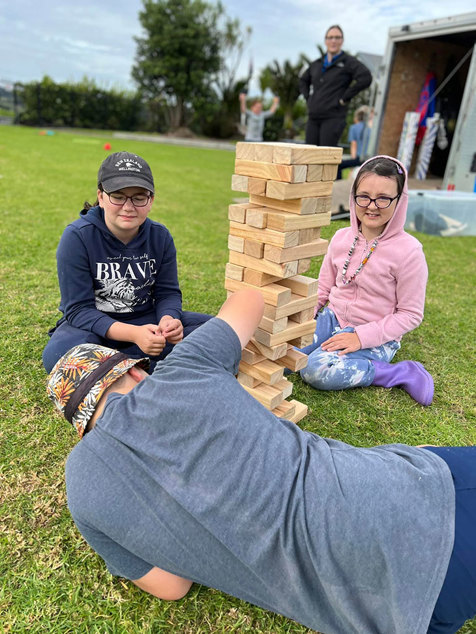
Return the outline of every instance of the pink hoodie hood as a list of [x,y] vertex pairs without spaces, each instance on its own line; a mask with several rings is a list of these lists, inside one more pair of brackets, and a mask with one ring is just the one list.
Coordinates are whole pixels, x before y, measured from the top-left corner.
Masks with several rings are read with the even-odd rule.
[[[364,162],[362,167],[371,161],[378,159],[388,159],[400,166],[405,176],[404,185],[402,192],[399,198],[393,215],[388,222],[383,231],[378,238],[379,242],[393,237],[397,234],[403,231],[405,223],[408,203],[408,177],[406,169],[400,161],[392,157],[384,155],[379,155],[371,158]],[[355,209],[355,204],[352,191],[350,197],[350,218],[351,226],[354,235],[358,235],[360,228],[360,222],[357,217]]]

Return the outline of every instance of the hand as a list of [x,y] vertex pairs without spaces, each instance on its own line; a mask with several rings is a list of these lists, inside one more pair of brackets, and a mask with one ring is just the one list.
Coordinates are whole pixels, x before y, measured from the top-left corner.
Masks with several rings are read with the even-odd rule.
[[165,338],[170,344],[175,344],[179,342],[183,339],[183,326],[180,320],[172,317],[168,315],[164,315],[161,319],[158,325],[158,330]]
[[329,352],[334,352],[340,349],[339,356],[361,349],[361,343],[358,336],[355,332],[342,332],[333,336],[324,342],[321,346],[322,349]]
[[243,92],[239,94],[239,99],[242,103],[246,98],[246,93]]
[[145,354],[156,356],[160,355],[165,346],[166,341],[165,337],[161,334],[156,325],[152,324],[147,324],[145,325],[135,327],[134,336],[133,340]]
[[279,96],[275,96],[273,100],[275,104],[279,104],[280,98]]

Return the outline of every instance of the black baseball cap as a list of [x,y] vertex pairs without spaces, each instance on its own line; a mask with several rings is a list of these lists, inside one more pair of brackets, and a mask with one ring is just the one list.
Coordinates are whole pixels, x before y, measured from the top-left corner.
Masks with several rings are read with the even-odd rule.
[[98,184],[108,193],[128,187],[142,187],[154,194],[154,179],[150,168],[147,162],[138,155],[127,152],[116,152],[108,156],[101,165],[98,172]]

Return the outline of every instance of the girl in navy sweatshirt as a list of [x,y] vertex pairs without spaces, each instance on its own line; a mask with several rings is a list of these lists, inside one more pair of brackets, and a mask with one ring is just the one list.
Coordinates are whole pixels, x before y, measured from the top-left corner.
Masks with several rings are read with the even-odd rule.
[[49,333],[50,339],[43,352],[44,369],[50,372],[56,361],[72,347],[82,343],[95,343],[116,348],[132,357],[149,356],[153,363],[167,355],[175,344],[197,327],[209,319],[209,315],[183,311],[181,293],[178,282],[175,246],[171,235],[165,226],[148,218],[154,199],[154,180],[149,165],[139,156],[126,152],[110,154],[101,164],[98,174],[97,204],[92,207],[86,204],[78,219],[66,227],[57,249],[57,265],[61,299],[59,308],[63,316]]

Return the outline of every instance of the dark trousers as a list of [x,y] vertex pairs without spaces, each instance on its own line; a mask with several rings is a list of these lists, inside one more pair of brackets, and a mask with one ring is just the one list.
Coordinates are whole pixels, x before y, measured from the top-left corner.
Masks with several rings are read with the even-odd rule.
[[[115,349],[128,355],[132,358],[140,358],[149,356],[151,362],[149,372],[153,370],[157,362],[167,356],[173,348],[173,344],[167,343],[160,356],[146,355],[135,343],[114,340],[103,337],[94,333],[71,326],[68,322],[64,321],[52,332],[51,337],[43,352],[43,364],[48,374],[60,358],[74,346],[85,343],[92,343]],[[210,319],[211,315],[187,311],[183,311],[181,320],[184,328],[183,335],[185,337],[198,327]],[[155,314],[146,314],[128,322],[134,325],[143,325],[157,322]]]
[[353,159],[347,159],[342,161],[338,168],[336,179],[337,180],[343,179],[342,178],[342,170],[348,168],[353,167],[360,166],[362,162],[360,158],[361,157],[357,157]]
[[345,127],[346,122],[345,118],[340,117],[338,118],[314,119],[309,116],[306,127],[306,144],[311,144],[321,146],[326,146],[333,147],[337,146],[341,135]]
[[446,576],[429,625],[428,634],[453,634],[459,630],[467,620],[476,616],[476,445],[466,447],[424,447],[441,457],[447,464],[452,474],[455,490],[455,536],[453,549]]

